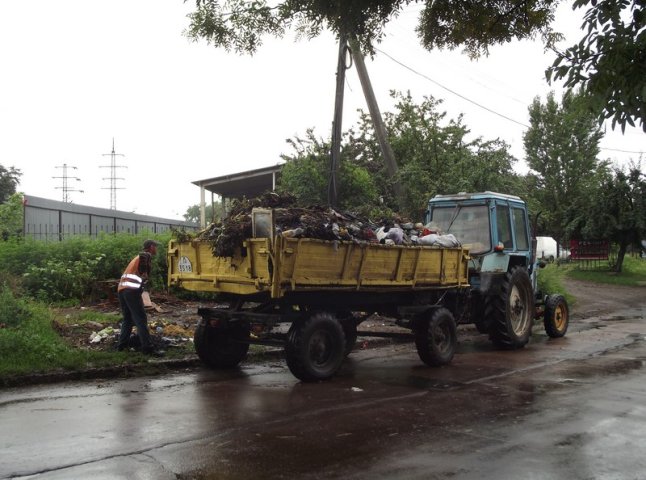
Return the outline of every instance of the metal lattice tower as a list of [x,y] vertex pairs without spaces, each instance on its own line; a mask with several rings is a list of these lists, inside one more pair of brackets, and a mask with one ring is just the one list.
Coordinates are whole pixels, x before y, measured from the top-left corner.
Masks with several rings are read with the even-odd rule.
[[104,156],[110,156],[111,161],[109,166],[100,166],[100,168],[110,168],[110,177],[104,177],[103,180],[110,180],[110,187],[103,187],[102,189],[110,189],[110,209],[115,210],[117,206],[116,197],[116,190],[124,188],[117,187],[117,180],[124,180],[124,178],[116,177],[116,168],[128,168],[125,166],[116,164],[116,157],[120,156],[124,157],[124,155],[115,153],[114,140],[113,137],[112,148],[111,153],[107,154],[101,154]]
[[70,188],[69,184],[69,180],[73,180],[80,181],[80,178],[76,177],[70,177],[68,174],[68,169],[76,170],[78,168],[74,166],[69,166],[65,163],[61,166],[56,166],[55,168],[62,168],[62,176],[56,176],[51,178],[56,179],[62,179],[62,186],[54,188],[58,189],[62,189],[63,202],[67,203],[71,203],[69,192],[77,192],[84,193],[84,191],[78,189]]

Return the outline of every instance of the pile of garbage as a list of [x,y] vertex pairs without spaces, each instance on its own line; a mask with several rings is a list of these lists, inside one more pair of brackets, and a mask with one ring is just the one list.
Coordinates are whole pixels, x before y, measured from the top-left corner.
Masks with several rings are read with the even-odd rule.
[[238,201],[234,203],[228,216],[221,222],[211,224],[197,235],[198,239],[210,242],[214,256],[223,257],[233,256],[244,240],[253,236],[252,221],[252,209],[257,208],[269,208],[273,210],[275,234],[286,237],[307,238],[336,241],[348,241],[360,244],[371,243],[379,243],[391,245],[438,245],[448,247],[460,245],[453,235],[443,235],[432,225],[425,226],[421,223],[403,222],[398,218],[383,220],[377,223],[361,218],[349,212],[341,212],[329,207],[313,206],[305,208],[296,206],[296,199],[292,195],[269,192],[260,197]]
[[[149,323],[150,334],[156,339],[156,342],[165,347],[182,345],[193,341],[193,331],[186,326],[174,324],[167,321],[157,320]],[[118,339],[120,329],[109,326],[97,331],[92,331],[88,339],[88,344],[98,344],[111,339],[114,344]],[[128,345],[134,348],[139,347],[139,339],[137,336],[135,327]]]

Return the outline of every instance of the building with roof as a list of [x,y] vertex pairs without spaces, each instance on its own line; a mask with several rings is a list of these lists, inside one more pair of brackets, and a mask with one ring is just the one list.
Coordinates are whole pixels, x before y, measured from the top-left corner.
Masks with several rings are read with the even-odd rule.
[[214,195],[220,196],[226,212],[227,201],[232,199],[251,198],[259,196],[268,191],[274,191],[282,168],[282,164],[278,164],[274,166],[241,172],[192,182],[194,184],[200,187],[200,223],[202,227],[206,226],[205,210],[206,204],[206,191],[211,193],[211,203],[215,202]]
[[163,233],[173,228],[193,231],[198,229],[198,225],[185,221],[138,214],[122,211],[88,206],[59,201],[28,195],[23,195],[23,236],[46,241],[58,241],[78,235],[83,235],[95,238],[104,233],[119,233],[138,234],[146,231],[152,233]]

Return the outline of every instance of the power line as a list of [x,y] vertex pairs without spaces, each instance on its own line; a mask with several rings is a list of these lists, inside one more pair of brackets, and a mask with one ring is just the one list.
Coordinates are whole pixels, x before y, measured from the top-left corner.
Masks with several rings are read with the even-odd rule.
[[[505,115],[495,111],[461,94],[449,88],[426,75],[420,72],[398,60],[389,54],[380,49],[375,47],[375,50],[381,53],[387,57],[392,61],[396,63],[417,75],[431,82],[454,95],[476,106],[502,118],[526,128],[530,128],[530,126]],[[634,151],[610,148],[602,147],[598,147],[602,150],[631,154],[642,155],[646,152],[640,151]]]
[[611,148],[600,147],[601,150],[604,150],[618,152],[622,153],[637,154],[642,155],[646,152],[640,151],[632,151],[619,149]]
[[530,128],[527,124],[520,122],[505,115],[495,111],[451,89],[420,72],[412,68],[383,51],[377,48],[374,49],[386,56],[394,62],[427,80],[433,83],[447,91],[461,98],[466,101],[475,105],[489,112],[526,128]]

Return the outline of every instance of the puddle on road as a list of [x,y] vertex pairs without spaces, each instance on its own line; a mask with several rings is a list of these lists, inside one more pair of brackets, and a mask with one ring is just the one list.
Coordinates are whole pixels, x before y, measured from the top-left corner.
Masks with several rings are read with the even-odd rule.
[[420,389],[435,390],[444,391],[459,388],[464,386],[463,383],[424,377],[411,375],[405,379],[405,383],[411,386]]

